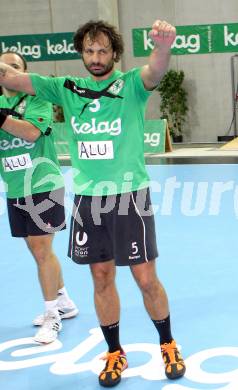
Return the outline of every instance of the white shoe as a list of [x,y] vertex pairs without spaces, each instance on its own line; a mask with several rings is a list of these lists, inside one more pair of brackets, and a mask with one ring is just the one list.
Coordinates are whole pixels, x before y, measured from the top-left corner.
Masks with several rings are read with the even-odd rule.
[[[58,310],[61,321],[63,319],[69,319],[75,317],[79,312],[79,311],[73,301],[69,301],[70,305],[68,306],[64,306],[58,305]],[[44,321],[44,314],[40,314],[42,315],[38,315],[33,321],[33,325],[36,326],[42,326],[42,325]]]
[[62,325],[61,321],[60,316],[56,314],[53,312],[47,311],[44,316],[43,323],[39,330],[36,334],[34,338],[35,341],[41,343],[47,344],[52,342],[56,340],[58,335],[58,332],[62,329]]

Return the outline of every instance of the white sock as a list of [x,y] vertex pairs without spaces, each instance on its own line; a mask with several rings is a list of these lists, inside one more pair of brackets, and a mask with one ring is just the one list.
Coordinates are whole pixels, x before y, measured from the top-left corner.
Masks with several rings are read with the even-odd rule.
[[62,306],[71,306],[72,304],[72,302],[69,296],[65,287],[64,287],[58,290],[58,303]]
[[45,301],[45,308],[46,312],[49,311],[55,313],[58,317],[59,315],[57,307],[58,300],[56,299],[57,300]]
[[67,299],[70,299],[66,289],[66,287],[62,287],[62,288],[58,290],[58,298],[60,295],[60,297],[62,296]]

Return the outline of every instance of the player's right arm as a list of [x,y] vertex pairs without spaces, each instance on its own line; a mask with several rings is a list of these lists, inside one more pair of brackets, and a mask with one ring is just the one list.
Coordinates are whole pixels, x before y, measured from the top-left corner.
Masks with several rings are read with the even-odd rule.
[[33,88],[31,80],[28,73],[23,72],[19,72],[19,71],[4,63],[0,61],[0,85],[10,90],[19,91],[24,92],[30,95],[35,95],[35,92]]

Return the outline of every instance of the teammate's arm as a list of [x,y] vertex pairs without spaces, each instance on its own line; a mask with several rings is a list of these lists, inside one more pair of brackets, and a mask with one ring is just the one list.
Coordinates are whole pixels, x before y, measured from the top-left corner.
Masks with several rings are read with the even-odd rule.
[[176,28],[164,21],[156,20],[152,26],[152,30],[150,32],[150,36],[154,43],[154,48],[150,55],[148,64],[142,68],[141,75],[144,85],[147,90],[151,90],[155,88],[159,83],[163,76],[167,70],[170,58],[170,52],[171,46],[176,36]]
[[21,72],[6,64],[0,61],[0,85],[10,90],[19,91],[24,92],[30,95],[35,95],[35,92],[32,85],[31,80],[28,73],[22,72]]
[[11,117],[0,113],[0,127],[5,131],[15,136],[23,139],[29,142],[33,142],[37,140],[41,134],[41,131],[35,126],[29,122],[25,120],[21,120],[15,119]]

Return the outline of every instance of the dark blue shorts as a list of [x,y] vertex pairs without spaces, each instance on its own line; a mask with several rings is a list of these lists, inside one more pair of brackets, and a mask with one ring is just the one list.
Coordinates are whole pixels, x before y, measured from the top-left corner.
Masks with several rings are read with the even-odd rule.
[[81,264],[89,264],[108,261],[114,259],[117,266],[140,264],[154,259],[158,256],[156,240],[154,217],[150,197],[149,189],[146,188],[141,190],[123,194],[104,196],[84,196],[76,195],[74,201],[74,206],[71,221],[68,255],[74,262]]
[[56,232],[65,229],[66,225],[65,222],[64,199],[64,187],[56,190],[52,191],[35,194],[26,197],[10,199],[12,198],[7,198],[8,215],[12,237],[19,237],[38,236],[55,233]]

